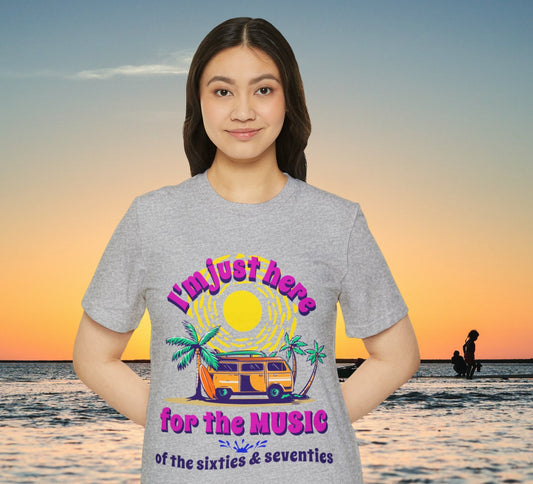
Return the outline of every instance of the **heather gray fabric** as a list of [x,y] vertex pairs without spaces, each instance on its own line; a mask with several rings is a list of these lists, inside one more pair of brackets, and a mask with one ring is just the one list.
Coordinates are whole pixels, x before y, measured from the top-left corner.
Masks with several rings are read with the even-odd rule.
[[83,301],[83,307],[94,320],[115,331],[126,332],[136,327],[146,307],[151,317],[151,389],[144,444],[142,483],[205,482],[274,482],[289,479],[294,483],[328,482],[356,483],[362,480],[357,446],[336,376],[335,349],[336,302],[340,301],[348,335],[362,339],[385,330],[407,314],[407,309],[358,205],[289,177],[284,189],[273,199],[263,204],[238,204],[222,199],[211,187],[204,173],[175,186],[163,188],[137,198],[113,234]]

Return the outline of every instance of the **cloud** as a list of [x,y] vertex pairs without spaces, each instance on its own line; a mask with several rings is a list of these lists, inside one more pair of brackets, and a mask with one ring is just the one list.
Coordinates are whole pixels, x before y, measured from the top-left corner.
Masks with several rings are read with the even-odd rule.
[[106,80],[118,77],[139,77],[166,76],[187,75],[192,56],[187,53],[176,53],[169,56],[161,63],[134,65],[123,65],[115,67],[82,70],[73,74],[50,70],[41,70],[27,73],[13,72],[12,71],[0,73],[0,77],[6,77],[22,79],[27,78],[56,78],[74,80]]
[[90,70],[84,70],[68,77],[73,79],[86,80],[105,80],[120,76],[134,77],[170,75],[185,75],[188,73],[188,69],[174,65],[158,64],[150,64],[146,65],[127,65],[111,68],[106,68]]

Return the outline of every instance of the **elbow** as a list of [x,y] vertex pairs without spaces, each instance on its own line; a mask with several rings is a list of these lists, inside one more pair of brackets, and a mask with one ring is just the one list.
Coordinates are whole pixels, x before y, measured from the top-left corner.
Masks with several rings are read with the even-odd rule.
[[102,366],[97,357],[84,349],[75,347],[73,353],[73,368],[75,373],[81,382],[82,382],[91,390],[96,391],[98,381],[101,376]]
[[398,376],[399,381],[398,382],[398,387],[408,382],[416,373],[420,366],[420,359],[417,355],[413,355],[413,357],[406,359],[404,359],[399,367]]
[[420,354],[419,356],[418,352],[415,359],[413,359],[412,364],[410,370],[410,374],[409,378],[410,378],[417,372],[420,367],[420,362],[421,364],[420,358]]
[[75,343],[73,351],[72,359],[73,367],[75,373],[81,381],[84,381],[85,370],[87,366],[87,363],[83,356],[83,352],[80,351],[79,344]]
[[72,356],[73,368],[78,378],[86,384],[88,384],[87,380],[90,379],[95,370],[100,364],[102,360],[102,348],[106,347],[105,341],[99,337],[97,324],[84,313],[74,343]]
[[78,336],[75,341],[72,356],[72,361],[74,372],[82,382],[89,386],[88,384],[88,380],[98,365],[98,354],[91,350],[90,347],[84,339]]
[[419,349],[417,344],[416,347],[410,354],[410,356],[407,360],[406,364],[407,363],[405,371],[405,382],[407,381],[417,372],[420,367],[420,362],[421,364]]
[[418,371],[421,362],[420,357],[420,351],[416,335],[410,321],[408,319],[408,328],[405,339],[403,341],[403,354],[405,355],[404,362],[404,369],[405,381],[407,381]]

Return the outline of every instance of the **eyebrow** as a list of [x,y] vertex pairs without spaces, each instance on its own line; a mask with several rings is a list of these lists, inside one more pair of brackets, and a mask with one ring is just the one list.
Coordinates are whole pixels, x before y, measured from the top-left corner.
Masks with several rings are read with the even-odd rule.
[[[281,84],[280,80],[272,74],[267,73],[257,77],[258,78],[251,79],[249,83],[250,85],[255,84],[267,79],[276,81]],[[207,82],[207,86],[214,82],[219,81],[227,83],[235,86],[235,80],[224,76],[217,76],[219,75],[213,77]]]

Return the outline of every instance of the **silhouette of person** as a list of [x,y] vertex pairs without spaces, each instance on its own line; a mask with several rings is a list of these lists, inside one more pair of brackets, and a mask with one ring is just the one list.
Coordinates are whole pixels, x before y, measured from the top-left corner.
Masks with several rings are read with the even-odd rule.
[[451,359],[452,365],[453,363],[453,368],[457,374],[456,376],[457,376],[461,377],[466,375],[467,368],[467,364],[463,358],[460,354],[458,350],[455,350],[453,355]]
[[464,359],[466,363],[467,367],[466,376],[467,379],[472,379],[475,369],[481,367],[481,365],[476,364],[475,357],[475,341],[478,339],[479,335],[478,331],[472,329],[469,333],[464,345],[463,344]]

